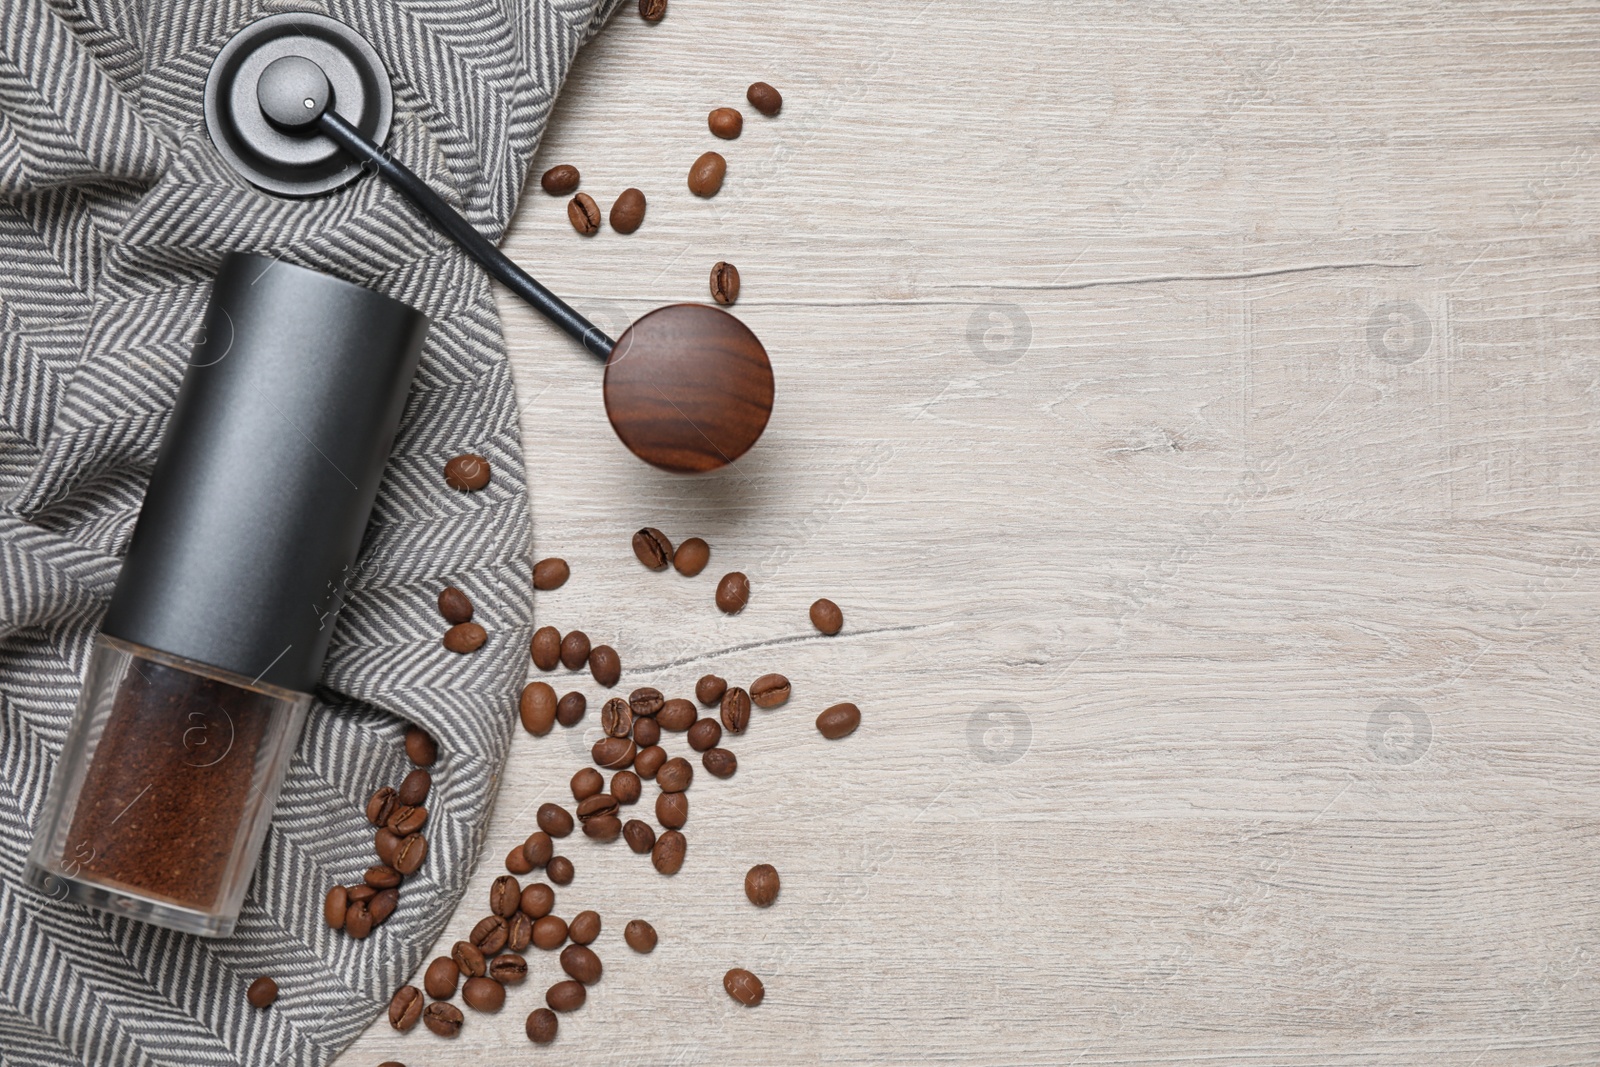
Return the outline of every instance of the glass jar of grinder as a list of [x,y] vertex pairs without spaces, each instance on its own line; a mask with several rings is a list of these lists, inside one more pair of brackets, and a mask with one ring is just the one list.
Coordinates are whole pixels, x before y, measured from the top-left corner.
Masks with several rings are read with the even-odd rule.
[[316,683],[413,378],[427,326],[426,316],[400,302],[324,274],[255,255],[230,254],[216,276],[200,337],[182,382],[106,618],[95,640],[75,718],[58,762],[28,861],[28,879],[49,896],[195,934],[225,937],[235,926]]

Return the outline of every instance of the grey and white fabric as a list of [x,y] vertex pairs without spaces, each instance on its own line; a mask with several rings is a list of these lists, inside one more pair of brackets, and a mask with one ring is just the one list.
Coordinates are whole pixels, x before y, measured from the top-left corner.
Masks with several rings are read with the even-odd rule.
[[[282,10],[317,10],[355,27],[385,59],[395,86],[396,116],[388,147],[495,238],[513,211],[554,98],[575,53],[618,0],[336,0],[320,5],[240,0],[6,0],[0,3],[0,999],[0,1065],[324,1064],[373,1020],[435,939],[470,879],[509,742],[531,625],[530,524],[513,387],[490,290],[482,274],[382,185],[368,179],[312,202],[278,200],[247,185],[220,161],[203,129],[202,88],[212,56],[243,25]],[[286,781],[248,903],[233,938],[204,941],[51,901],[23,885],[22,868],[87,661],[217,264],[232,249],[271,255],[372,287],[425,311],[433,326],[309,724]],[[419,722],[440,740],[427,861],[389,922],[361,943],[324,927],[320,900],[328,884],[354,881],[371,861],[371,832],[360,812],[368,791],[403,777],[405,722]],[[434,594],[452,582],[471,592],[492,641],[475,656],[443,651]],[[487,455],[495,471],[490,487],[471,495],[444,490],[441,464],[461,450]],[[248,1008],[243,990],[259,974],[275,975],[284,993],[270,1012]]]

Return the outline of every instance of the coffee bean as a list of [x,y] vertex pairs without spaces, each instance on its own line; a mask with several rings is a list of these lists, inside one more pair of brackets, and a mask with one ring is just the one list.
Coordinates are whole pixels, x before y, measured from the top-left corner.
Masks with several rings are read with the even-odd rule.
[[742,113],[735,108],[721,107],[711,111],[708,116],[708,128],[713,135],[726,140],[736,139],[742,131],[743,120]]
[[553,884],[563,886],[570,884],[574,878],[575,872],[572,862],[564,856],[554,856],[546,866],[546,875]]
[[486,958],[478,946],[469,941],[458,941],[453,944],[451,957],[461,975],[469,977],[481,976],[486,973]]
[[663,792],[658,795],[655,807],[657,819],[664,827],[674,830],[681,829],[686,823],[688,816],[688,800],[683,792]]
[[602,706],[601,719],[601,726],[604,733],[612,738],[625,738],[631,734],[633,723],[633,716],[628,702],[619,697],[610,699]]
[[564,636],[560,648],[560,659],[563,666],[570,670],[579,670],[588,659],[591,648],[589,638],[581,631],[575,630]]
[[489,462],[483,457],[475,454],[461,454],[448,461],[444,468],[444,474],[447,485],[459,491],[478,491],[489,483],[491,470]]
[[767,83],[758,81],[750,85],[747,91],[747,99],[759,112],[769,117],[777,115],[782,108],[782,96],[774,87]]
[[769,907],[776,899],[779,893],[780,881],[777,870],[771,864],[759,864],[752,867],[747,873],[744,884],[745,893],[749,900],[758,907]]
[[543,736],[551,730],[557,714],[557,701],[554,689],[546,683],[535,681],[527,684],[522,691],[519,701],[519,716],[524,730],[536,736]]
[[688,730],[700,716],[692,701],[680,698],[676,698],[664,702],[655,719],[661,729],[677,732]]
[[634,951],[644,954],[652,952],[657,943],[657,935],[652,925],[645,920],[635,919],[628,922],[624,931],[624,940]]
[[705,198],[713,197],[720,189],[725,178],[727,165],[726,160],[720,153],[709,151],[700,155],[691,166],[688,176],[688,187],[694,195]]
[[388,1010],[388,1018],[391,1026],[398,1031],[408,1031],[414,1027],[424,1013],[424,1001],[421,991],[410,985],[404,985],[393,994]]
[[568,204],[567,211],[569,222],[580,235],[592,235],[599,229],[601,218],[600,210],[592,197],[585,193],[578,193]]
[[583,984],[575,980],[566,980],[552,985],[546,993],[546,1003],[554,1012],[572,1012],[582,1006],[586,998],[586,992]]
[[665,764],[667,757],[665,750],[658,745],[653,745],[639,751],[636,756],[634,764],[634,770],[641,778],[646,780],[655,778],[660,768]]
[[710,555],[709,545],[700,537],[691,537],[680,544],[673,555],[672,562],[675,569],[684,576],[691,577],[698,575],[708,563]]
[[396,850],[394,859],[391,865],[402,874],[408,876],[415,873],[421,866],[426,856],[428,845],[427,839],[420,834],[412,833],[404,838]]
[[520,905],[522,890],[516,878],[509,875],[503,875],[496,878],[492,884],[489,896],[489,908],[495,915],[508,919],[517,911]]
[[639,800],[642,793],[642,786],[640,778],[634,771],[623,770],[615,773],[611,779],[610,792],[620,805],[627,805],[635,803]]
[[630,709],[635,718],[647,718],[656,716],[662,709],[665,703],[662,693],[655,688],[646,686],[635,689],[629,696],[628,701]]
[[459,1035],[464,1019],[462,1012],[452,1004],[442,1001],[435,1001],[427,1005],[423,1012],[423,1024],[433,1033],[442,1037],[452,1038]]
[[505,997],[504,987],[497,981],[487,976],[470,978],[463,984],[462,993],[464,1002],[473,1009],[480,1012],[491,1013],[500,1010],[504,1003]]
[[536,821],[541,830],[553,838],[563,838],[570,834],[573,828],[573,819],[570,813],[557,804],[547,802],[540,806],[536,815]]
[[570,944],[561,951],[560,963],[563,970],[573,978],[585,985],[592,985],[600,979],[603,970],[601,962],[597,954],[583,944]]
[[414,765],[422,767],[432,766],[437,757],[437,744],[427,732],[416,726],[412,726],[407,729],[405,736],[405,749],[408,757]]
[[609,221],[615,231],[622,234],[632,234],[640,227],[646,212],[646,197],[638,188],[628,188],[622,192],[614,203],[609,214]]
[[533,833],[527,838],[521,847],[527,861],[533,868],[544,867],[553,854],[553,843],[550,836],[547,832],[541,830]]
[[380,865],[369,868],[365,873],[363,880],[366,884],[380,890],[396,887],[401,884],[402,878],[401,873],[388,865]]
[[374,849],[379,859],[387,865],[393,866],[400,845],[403,839],[387,827],[383,827],[376,832],[374,842]]
[[654,23],[662,20],[666,14],[668,0],[639,0],[638,5],[639,14],[645,21]]
[[348,898],[346,888],[341,885],[335,885],[329,889],[325,897],[324,906],[324,918],[327,925],[333,929],[342,929],[345,922],[345,916],[348,905]]
[[363,903],[368,903],[379,891],[375,888],[362,883],[357,885],[345,886],[348,904]]
[[398,803],[397,792],[394,788],[385,786],[378,789],[370,796],[366,806],[366,816],[369,822],[376,826],[385,826]]
[[526,979],[528,971],[527,961],[520,955],[515,953],[509,953],[497,957],[488,964],[488,976],[503,985],[517,985]]
[[389,888],[378,891],[367,906],[374,926],[382,925],[393,913],[399,904],[399,888]]
[[571,165],[562,164],[550,168],[541,176],[541,185],[546,193],[555,196],[565,196],[576,190],[580,181],[580,171]]
[[405,1065],[396,1061],[385,1061],[377,1066],[379,1067],[405,1067]]
[[656,776],[657,784],[664,793],[675,793],[685,791],[693,782],[693,768],[684,757],[675,757],[663,763]]
[[474,611],[470,598],[459,588],[451,586],[446,588],[439,593],[437,601],[439,612],[450,624],[458,624],[468,622],[472,619]]
[[733,968],[726,973],[724,979],[724,988],[731,997],[743,1005],[752,1007],[760,1004],[764,997],[764,987],[759,978],[749,971],[739,968]]
[[654,718],[635,718],[634,720],[632,736],[637,746],[642,749],[659,744],[662,729]]
[[505,865],[508,872],[518,876],[530,873],[535,867],[528,861],[521,845],[512,848],[506,856]]
[[652,851],[652,864],[658,872],[667,875],[673,875],[681,868],[686,852],[686,838],[676,830],[666,830],[657,839]]
[[347,909],[344,928],[346,933],[353,938],[359,940],[365,939],[371,932],[374,925],[371,913],[366,902],[357,901],[350,904]]
[[555,893],[549,886],[542,883],[535,883],[524,888],[520,901],[520,911],[529,918],[535,920],[542,918],[549,914],[555,904]]
[[486,958],[494,955],[504,948],[508,939],[509,929],[504,918],[497,914],[485,917],[476,925],[469,936],[469,940],[480,949]]
[[715,596],[716,606],[726,614],[735,614],[743,610],[749,601],[750,589],[747,577],[741,572],[730,572],[719,581]]
[[604,789],[605,779],[598,771],[586,767],[575,773],[570,782],[570,787],[575,801],[580,802],[599,793]]
[[817,717],[816,727],[823,736],[829,739],[839,739],[853,732],[859,726],[861,719],[860,709],[854,704],[846,702],[834,705],[826,709]]
[[420,805],[424,803],[431,789],[431,775],[426,769],[416,768],[407,774],[397,792],[397,802],[406,805]]
[[704,718],[697,721],[688,732],[687,737],[688,744],[694,751],[703,752],[714,747],[720,742],[722,734],[722,727],[716,719]]
[[638,819],[628,820],[623,829],[623,836],[630,849],[637,854],[644,854],[650,852],[654,847],[656,835],[652,827],[647,823]]
[[506,948],[515,954],[526,949],[531,942],[532,932],[532,920],[519,910],[507,919],[508,933]]
[[787,678],[781,674],[771,673],[758,677],[751,685],[749,691],[750,700],[757,706],[766,709],[777,707],[787,702],[791,694],[791,687]]
[[591,754],[595,763],[602,767],[613,770],[629,766],[636,755],[636,745],[630,738],[604,737],[592,747]]
[[708,674],[701,677],[696,685],[696,697],[702,705],[711,706],[719,703],[727,687],[726,680],[713,674]]
[[812,624],[820,632],[829,636],[837,634],[843,626],[842,612],[836,603],[826,598],[817,599],[811,606],[809,613]]
[[646,527],[639,530],[633,535],[632,546],[636,557],[649,569],[658,571],[666,568],[673,555],[673,547],[670,541],[661,530]]
[[533,662],[540,670],[553,670],[560,660],[561,644],[561,635],[555,627],[545,626],[536,630],[530,642],[530,655]]
[[[541,1008],[529,1013],[525,1025],[525,1031],[530,1041],[540,1045],[552,1043],[557,1035],[559,1024],[556,1014],[547,1008]],[[650,0],[641,0],[642,4]]]
[[533,944],[542,950],[548,951],[559,947],[566,941],[568,930],[565,920],[553,915],[546,915],[534,922]]
[[414,834],[426,824],[428,816],[427,808],[420,806],[397,806],[391,815],[387,825],[389,829],[404,837]]
[[721,700],[720,715],[723,725],[730,734],[741,734],[748,728],[751,712],[751,700],[749,694],[741,687],[730,687]]
[[709,278],[710,292],[716,303],[723,305],[732,305],[737,301],[740,289],[740,277],[738,269],[732,264],[724,261],[718,261],[711,269]]
[[601,843],[608,843],[617,839],[621,831],[622,825],[621,820],[614,815],[603,814],[595,816],[584,822],[583,829],[586,836]]
[[621,668],[620,658],[615,650],[609,645],[601,645],[594,648],[589,657],[589,665],[591,673],[597,683],[606,688],[614,686],[620,678]]
[[600,934],[602,927],[602,920],[598,913],[592,910],[586,910],[577,914],[570,923],[568,933],[570,939],[578,945],[588,945],[593,943]]
[[271,977],[262,976],[255,979],[249,986],[246,993],[246,998],[249,1004],[258,1009],[264,1009],[272,1005],[277,999],[279,992],[277,984]]
[[565,560],[557,557],[550,557],[538,561],[533,568],[533,585],[537,591],[547,591],[559,588],[567,581],[570,575],[570,569]]
[[586,712],[587,700],[581,692],[573,691],[563,695],[557,705],[556,718],[564,727],[572,727],[582,720]]
[[615,815],[618,805],[618,800],[607,792],[600,792],[587,797],[578,805],[577,814],[580,821],[586,822],[593,818],[610,815]]
[[436,999],[447,999],[453,996],[456,990],[460,975],[460,969],[451,957],[442,956],[434,959],[429,965],[424,974],[423,987],[429,997]]
[[735,754],[728,750],[720,748],[712,748],[704,753],[702,757],[702,764],[706,771],[716,777],[723,779],[731,778],[737,769],[737,760]]

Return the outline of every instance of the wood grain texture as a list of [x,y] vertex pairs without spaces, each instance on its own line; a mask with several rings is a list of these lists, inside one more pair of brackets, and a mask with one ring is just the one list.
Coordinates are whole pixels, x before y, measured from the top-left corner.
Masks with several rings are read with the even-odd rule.
[[[767,436],[734,467],[689,480],[650,470],[615,442],[601,407],[600,368],[524,308],[502,301],[522,395],[539,552],[569,559],[572,581],[538,601],[539,620],[616,646],[632,685],[684,695],[707,669],[742,683],[775,669],[795,683],[789,705],[756,714],[731,781],[697,778],[683,872],[666,880],[621,845],[571,844],[578,875],[556,910],[599,909],[606,976],[550,1049],[529,1046],[520,1024],[560,971],[543,955],[498,1018],[473,1017],[455,1043],[375,1026],[339,1064],[720,1063],[1586,1066],[1600,1061],[1600,722],[1596,667],[1600,286],[1597,14],[1592,4],[1297,2],[675,3],[655,27],[625,9],[576,65],[535,168],[571,161],[602,208],[629,185],[651,197],[640,231],[579,239],[556,199],[530,191],[506,241],[509,254],[611,331],[672,300],[705,301],[709,265],[725,258],[744,276],[738,312],[768,347],[778,386]],[[517,739],[473,893],[442,944],[472,928],[500,859],[585,758],[594,716],[580,729]],[[628,539],[643,524],[710,541],[713,561],[697,579],[644,571]],[[730,160],[723,192],[702,202],[683,187],[689,163],[713,146]],[[817,710],[843,699],[865,711],[857,734],[828,743],[811,726]],[[726,618],[710,602],[718,576],[735,568],[752,576],[750,608]],[[742,897],[743,872],[760,861],[782,872],[779,903],[758,911]],[[732,965],[762,976],[767,1000],[747,1011],[720,989]],[[816,636],[805,610],[820,595],[844,608],[843,634]],[[785,94],[777,119],[743,107],[744,87],[759,77]],[[705,115],[724,104],[746,110],[739,140],[710,138]],[[621,943],[632,917],[654,923],[661,946],[640,958]]]

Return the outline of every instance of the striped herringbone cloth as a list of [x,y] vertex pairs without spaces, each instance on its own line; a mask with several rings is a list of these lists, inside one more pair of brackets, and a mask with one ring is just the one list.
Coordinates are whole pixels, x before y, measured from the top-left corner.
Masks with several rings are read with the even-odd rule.
[[[0,709],[0,1066],[193,1064],[322,1065],[372,1021],[438,935],[472,873],[509,739],[531,623],[530,528],[513,387],[487,282],[383,185],[368,179],[309,203],[276,199],[250,187],[220,161],[204,131],[202,91],[211,58],[240,27],[279,10],[314,8],[355,27],[385,59],[397,96],[390,150],[451,197],[482,232],[498,237],[514,208],[533,152],[570,61],[617,0],[328,0],[327,4],[234,0],[3,0],[0,4]],[[23,885],[21,872],[87,661],[216,267],[230,249],[269,254],[369,286],[425,311],[433,325],[314,708],[288,777],[236,935],[209,942],[51,901]],[[402,778],[404,721],[419,722],[441,740],[430,818],[430,856],[389,922],[360,943],[324,927],[320,902],[328,884],[355,881],[373,859],[362,807],[370,789]],[[494,641],[473,657],[444,652],[433,596],[450,583],[469,590]],[[489,488],[471,495],[445,490],[440,465],[461,450],[486,454],[496,471]],[[248,1008],[243,990],[259,974],[275,975],[284,993],[271,1011]]]

